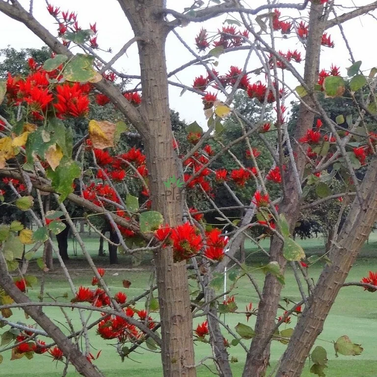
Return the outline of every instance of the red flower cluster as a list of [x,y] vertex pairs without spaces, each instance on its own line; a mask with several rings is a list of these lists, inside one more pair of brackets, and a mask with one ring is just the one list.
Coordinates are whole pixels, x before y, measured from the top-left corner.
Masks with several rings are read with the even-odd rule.
[[365,277],[361,279],[361,283],[371,284],[372,285],[376,286],[376,289],[372,288],[366,287],[364,289],[369,291],[370,292],[376,292],[377,290],[377,272],[375,272],[369,271],[369,273],[368,277]]
[[276,183],[281,183],[282,181],[281,174],[279,166],[276,166],[276,167],[270,170],[266,177],[266,179],[272,181]]
[[268,207],[269,203],[270,203],[270,199],[268,194],[264,194],[263,196],[260,191],[256,191],[254,195],[253,203],[259,208],[264,207]]
[[209,334],[208,323],[207,321],[206,321],[201,324],[198,325],[195,331],[195,333],[199,338],[203,338],[207,335]]
[[230,177],[234,182],[237,185],[242,187],[245,186],[246,182],[251,178],[252,174],[252,172],[248,169],[238,168],[240,169],[233,170],[231,173]]
[[368,147],[359,147],[357,148],[353,148],[353,152],[356,158],[360,161],[361,165],[365,165],[367,155],[366,152],[366,148]]
[[228,242],[228,238],[222,234],[220,230],[216,228],[206,233],[206,246],[204,254],[207,258],[218,261],[222,260],[224,256],[224,249]]
[[284,21],[280,21],[279,19],[281,15],[281,12],[275,8],[272,21],[273,26],[273,30],[277,31],[280,30],[282,34],[290,34],[290,33],[292,29],[292,23],[290,22]]
[[[291,323],[291,318],[290,316],[286,316],[286,314],[289,312],[285,311],[283,316],[279,316],[278,318],[278,322],[279,322],[283,320],[283,324],[284,323],[288,324]],[[283,319],[284,317],[284,321]]]
[[222,183],[226,181],[227,179],[227,170],[225,169],[220,169],[215,171],[215,179],[217,183]]
[[88,88],[90,91],[90,87],[77,83],[72,84],[66,83],[56,87],[57,93],[56,97],[58,101],[54,106],[57,111],[57,117],[62,118],[69,116],[76,117],[86,116],[89,110]]
[[[268,103],[272,103],[276,101],[275,97],[272,91],[267,88],[268,87],[259,81],[256,83],[252,84],[247,87],[247,93],[250,98],[254,98],[258,99],[259,102],[264,103],[266,97],[267,104]],[[279,90],[279,94],[280,98],[284,93],[283,90]]]
[[208,34],[206,29],[202,28],[197,36],[196,35],[195,42],[197,47],[199,51],[205,51],[209,46],[210,45],[208,41],[207,42],[208,36]]
[[170,238],[173,244],[173,253],[174,261],[178,262],[189,259],[197,254],[202,247],[203,243],[201,236],[197,233],[197,229],[192,225],[187,222],[184,224],[173,228],[171,233]]
[[124,92],[124,97],[131,103],[136,106],[141,104],[141,99],[140,95],[136,92],[126,92],[125,94]]

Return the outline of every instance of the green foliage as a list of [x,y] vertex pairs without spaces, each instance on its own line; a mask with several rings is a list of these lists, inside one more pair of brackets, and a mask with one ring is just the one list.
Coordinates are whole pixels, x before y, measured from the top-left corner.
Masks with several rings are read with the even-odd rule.
[[145,232],[151,232],[158,229],[159,226],[163,224],[163,218],[162,214],[156,211],[148,211],[140,214],[139,225],[140,223],[140,231],[144,233]]
[[348,356],[355,356],[360,355],[363,351],[363,349],[360,344],[357,344],[353,343],[347,335],[342,335],[344,336],[339,337],[335,343],[334,342],[334,347],[336,355],[340,354]]
[[255,332],[250,326],[240,323],[238,323],[235,328],[236,332],[244,339],[251,339],[255,336]]

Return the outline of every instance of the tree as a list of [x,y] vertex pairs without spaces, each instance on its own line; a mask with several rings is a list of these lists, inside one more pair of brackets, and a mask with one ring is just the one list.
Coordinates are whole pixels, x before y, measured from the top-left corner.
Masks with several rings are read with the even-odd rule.
[[[26,154],[29,165],[15,171],[9,168],[16,158],[14,148],[17,144],[12,137],[3,137],[1,175],[21,179],[27,174],[35,190],[60,192],[60,202],[67,198],[91,211],[106,216],[118,232],[123,227],[153,249],[157,275],[161,328],[161,340],[144,322],[140,323],[125,314],[113,298],[111,313],[137,328],[160,345],[165,376],[195,376],[191,305],[187,281],[186,260],[204,250],[198,275],[204,311],[208,320],[196,332],[199,338],[209,332],[216,365],[219,375],[230,376],[231,370],[217,314],[233,303],[231,299],[222,306],[214,304],[215,297],[209,283],[215,273],[222,272],[248,234],[247,229],[259,226],[272,238],[263,292],[256,289],[260,298],[255,329],[241,326],[235,328],[240,338],[252,338],[245,365],[243,376],[264,376],[270,357],[270,345],[280,324],[300,306],[298,302],[276,323],[283,277],[288,262],[295,266],[305,255],[291,237],[300,212],[303,196],[303,186],[312,172],[323,171],[332,163],[339,163],[352,191],[356,193],[341,231],[329,250],[331,264],[326,267],[314,288],[308,279],[310,295],[301,297],[305,307],[276,372],[277,376],[298,376],[331,307],[361,247],[376,220],[377,193],[373,189],[377,168],[374,134],[365,133],[354,148],[349,143],[352,134],[343,137],[317,99],[318,92],[323,89],[327,96],[334,97],[353,93],[373,83],[374,71],[366,78],[359,70],[360,64],[354,62],[345,81],[336,69],[319,73],[321,46],[331,47],[333,42],[325,30],[376,9],[376,2],[330,18],[334,5],[332,1],[306,1],[298,5],[286,4],[263,5],[254,9],[243,7],[236,2],[221,2],[217,5],[205,7],[202,2],[196,2],[182,13],[164,8],[163,0],[151,0],[143,6],[137,1],[118,1],[134,32],[134,37],[108,64],[92,50],[97,47],[95,25],[89,30],[80,29],[75,15],[64,13],[52,5],[48,5],[49,13],[59,21],[59,40],[50,33],[16,1],[0,1],[0,11],[25,25],[37,35],[58,55],[45,63],[44,69],[57,70],[57,76],[73,82],[92,82],[95,89],[112,102],[141,136],[147,161],[149,191],[152,211],[130,210],[135,207],[134,194],[120,211],[130,211],[131,217],[107,209],[104,200],[96,201],[73,194],[70,184],[83,173],[69,155],[57,159],[56,148],[69,145],[67,139],[50,141],[51,152],[36,150],[41,162],[49,164],[48,175],[36,178],[31,167],[32,159],[28,148],[42,131],[54,132],[65,127],[59,119],[49,118],[46,126],[42,121],[52,114],[35,111],[31,115],[43,115],[37,130],[12,129],[20,137],[27,137]],[[237,200],[248,207],[237,226],[225,257],[223,252],[227,242],[216,229],[208,231],[198,223],[197,231],[188,221],[182,225],[182,218],[189,219],[182,189],[183,170],[175,153],[168,99],[168,75],[165,56],[166,36],[180,25],[190,22],[200,23],[226,13],[238,14],[246,31],[242,32],[232,26],[222,28],[213,38],[215,48],[206,56],[194,53],[195,58],[190,64],[202,63],[205,74],[196,78],[192,90],[202,95],[209,128],[205,133],[194,123],[188,130],[198,143],[183,159],[191,159],[185,186],[201,191],[208,202],[214,205],[209,187],[207,166],[238,142],[246,141],[254,165],[249,170],[233,155],[234,160],[240,168],[231,175],[232,185],[244,185],[247,180],[254,179],[258,189],[248,203]],[[41,307],[34,307],[15,285],[6,270],[6,262],[0,254],[0,285],[7,296],[26,305],[25,310],[52,338],[81,374],[95,376],[101,375],[75,346],[43,313]],[[138,45],[142,94],[141,103],[135,93],[123,92],[105,73],[134,41]],[[241,112],[233,111],[241,126],[242,136],[226,145],[221,139],[224,118],[231,112],[230,103],[237,89],[247,91],[249,97],[258,100],[263,106],[260,122],[250,121]],[[268,78],[265,82],[249,83],[248,56],[243,69],[232,66],[224,76],[217,73],[210,64],[214,57],[238,48],[257,55],[263,67],[252,71]],[[284,99],[287,88],[279,70],[291,73],[300,85],[297,89],[301,101],[292,145],[286,126]],[[321,164],[308,167],[307,145],[327,136],[312,129],[316,115],[322,119],[334,150],[331,155],[325,154]],[[292,64],[303,60],[296,50],[282,54],[274,48],[274,36],[290,34],[294,29],[306,46],[304,76],[300,75]],[[273,164],[265,175],[260,171],[250,143],[254,136],[258,137],[270,152]],[[105,122],[92,120],[89,126],[90,138],[95,147],[111,139],[108,135],[113,126]],[[353,120],[353,127],[363,123],[364,111],[375,117],[374,96],[372,91],[354,103],[360,109],[358,119]],[[196,153],[210,137],[223,147],[212,160],[206,157],[198,164]],[[272,124],[265,124],[264,112],[270,103],[274,103],[276,118],[274,124],[277,142],[272,143],[263,135]],[[308,25],[283,16],[275,7],[292,11],[309,9]],[[195,39],[198,51],[205,51],[212,41],[204,28]],[[90,291],[81,288],[74,300],[97,302]],[[366,162],[369,157],[364,180],[359,182],[354,171]],[[211,86],[221,90],[226,98],[224,104],[206,89]],[[75,43],[84,49],[85,55],[74,55],[68,46]],[[266,181],[280,185],[281,190],[267,192]],[[102,277],[90,260],[96,277],[106,290]],[[51,82],[55,91],[62,92],[61,82]],[[62,185],[62,171],[71,173],[66,183]],[[72,225],[64,204],[59,203],[67,221]],[[268,194],[279,202],[278,214]],[[81,85],[64,86],[67,91],[79,88],[84,91]],[[53,108],[61,114],[60,99]],[[226,172],[217,179],[224,181],[229,178]],[[9,224],[7,237],[14,237]],[[201,279],[201,271],[208,272]],[[111,199],[111,205],[120,204]],[[8,93],[12,86],[8,80]]]

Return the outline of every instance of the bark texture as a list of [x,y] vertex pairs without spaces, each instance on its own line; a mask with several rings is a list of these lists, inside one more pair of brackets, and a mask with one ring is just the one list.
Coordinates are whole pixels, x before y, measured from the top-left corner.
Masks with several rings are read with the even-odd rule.
[[330,255],[331,263],[325,267],[298,323],[286,351],[283,356],[277,377],[300,377],[306,359],[316,339],[323,329],[324,322],[357,256],[362,246],[367,239],[377,219],[377,191],[374,186],[377,179],[377,161],[375,157],[369,168],[361,187],[361,197],[363,201],[362,206],[356,197],[353,203],[349,215],[336,242],[331,243]]
[[[257,319],[255,329],[256,335],[253,339],[246,361],[243,377],[259,377],[264,376],[270,359],[270,341],[275,324],[282,286],[273,275],[267,273],[263,289],[262,298],[259,303]],[[307,42],[307,52],[305,64],[304,80],[309,89],[313,90],[318,78],[320,52],[322,35],[325,28],[325,20],[323,16],[323,5],[312,2],[310,10],[309,23],[309,32]],[[299,214],[301,195],[301,182],[304,172],[306,157],[296,146],[295,151],[298,177],[290,165],[287,172],[283,173],[283,187],[284,197],[279,211],[285,215],[292,233]],[[294,137],[298,140],[305,135],[308,129],[312,128],[314,120],[314,113],[309,109],[315,107],[309,95],[303,98],[307,106],[301,103],[299,111],[297,125]],[[283,255],[283,248],[284,244],[280,238],[273,236],[270,248],[270,261],[277,261],[284,272],[287,262]]]
[[[167,72],[165,52],[165,41],[169,30],[162,17],[163,0],[151,0],[146,2],[130,1],[120,1],[121,6],[131,24],[136,36],[142,38],[138,43],[142,89],[142,103],[140,107],[140,112],[147,128],[149,136],[143,138],[149,174],[149,182],[153,209],[162,213],[165,222],[172,227],[182,222],[182,195],[166,195],[164,182],[171,177],[177,177],[179,171],[173,145],[168,96]],[[186,262],[174,263],[171,248],[164,248],[154,253],[156,268],[160,307],[162,342],[162,359],[164,375],[169,377],[196,376],[193,343],[192,318],[186,266]]]

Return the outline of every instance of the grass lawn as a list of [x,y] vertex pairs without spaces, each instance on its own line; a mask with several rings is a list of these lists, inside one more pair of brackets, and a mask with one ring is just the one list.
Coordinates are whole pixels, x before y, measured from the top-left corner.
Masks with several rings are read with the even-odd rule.
[[[375,345],[377,332],[377,304],[374,295],[357,287],[344,287],[341,292],[329,315],[323,332],[319,337],[317,344],[325,347],[328,353],[329,363],[326,375],[332,377],[377,377],[377,358]],[[123,376],[136,377],[151,375],[158,377],[162,376],[160,357],[158,353],[151,353],[143,349],[131,355],[132,359],[127,359],[122,363],[114,348],[114,341],[106,341],[95,335],[94,330],[91,338],[93,354],[102,349],[101,356],[95,362],[107,377]],[[112,292],[124,291],[130,299],[136,296],[149,286],[150,271],[141,269],[133,270],[121,265],[108,267],[108,260],[104,259],[97,259],[98,265],[106,267],[106,279],[110,286]],[[24,376],[27,371],[27,376],[44,377],[62,376],[63,364],[52,362],[48,355],[36,355],[33,360],[22,359],[10,362],[10,351],[3,353],[4,360],[0,367],[0,376]],[[60,271],[56,271],[46,274],[45,292],[63,302],[68,302],[72,297]],[[343,335],[348,335],[353,342],[362,344],[364,351],[360,356],[353,357],[340,356],[336,359],[332,341]],[[234,292],[238,306],[242,311],[250,301],[256,305],[257,299],[246,278],[242,278],[238,282]],[[359,281],[370,270],[377,271],[377,259],[369,258],[360,258],[351,271],[347,281]],[[73,269],[73,278],[76,286],[90,284],[92,275],[83,262],[73,260],[68,263]],[[281,297],[299,301],[299,295],[292,272],[289,268],[285,274],[286,283]],[[235,377],[241,376],[245,355],[243,349],[239,346],[229,348],[229,354],[236,362],[232,364]],[[303,245],[308,254],[321,251],[321,239],[303,241]],[[211,354],[209,345],[199,342],[195,345],[197,361]],[[58,323],[65,325],[65,319],[59,308],[45,308],[48,315]],[[223,319],[232,329],[239,322],[246,323],[244,315],[228,314]],[[283,344],[274,341],[272,348],[272,366],[276,363],[285,348]],[[363,255],[371,256],[376,246],[377,236],[373,234],[369,244],[364,247]],[[260,265],[255,250],[248,250],[248,261],[254,266]],[[86,246],[95,255],[98,242],[94,239],[86,239]],[[309,271],[314,280],[319,276],[321,265],[312,265]],[[197,375],[201,377],[214,376],[206,367],[199,367]],[[21,311],[15,310],[12,320],[25,322],[25,317]],[[73,325],[79,329],[79,321],[76,312],[67,310],[68,315],[73,318]],[[254,275],[261,287],[264,276],[259,269],[255,269]],[[130,280],[132,284],[128,290],[122,287],[122,279]],[[39,293],[39,288],[36,287],[29,292],[35,299]],[[302,376],[313,376],[309,371],[310,367],[308,363]],[[68,376],[79,376],[73,369],[69,369]],[[293,316],[292,323],[286,327],[294,327],[297,319]],[[250,327],[254,325],[255,318],[251,317],[249,323]],[[204,318],[196,318],[195,323],[203,322]],[[93,313],[91,319],[98,318],[98,314]],[[66,292],[69,296],[68,300],[63,298]],[[125,257],[121,257],[121,263],[126,262]],[[139,308],[143,308],[143,303],[139,303]],[[29,324],[34,323],[28,319]]]

